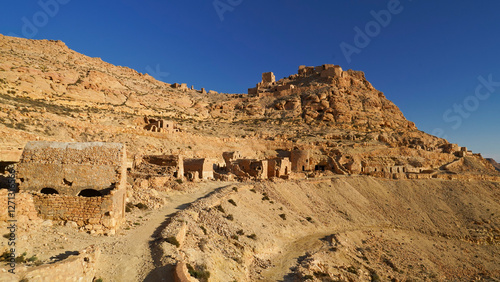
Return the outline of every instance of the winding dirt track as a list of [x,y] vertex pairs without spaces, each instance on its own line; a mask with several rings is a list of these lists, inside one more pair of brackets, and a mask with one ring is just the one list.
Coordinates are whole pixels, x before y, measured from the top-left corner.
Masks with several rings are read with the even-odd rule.
[[200,188],[190,193],[176,195],[169,197],[169,203],[163,208],[150,214],[141,226],[133,230],[128,231],[125,235],[114,238],[109,238],[106,242],[98,243],[102,250],[99,266],[97,270],[97,276],[101,278],[105,281],[118,281],[122,282],[131,281],[169,281],[166,274],[166,269],[156,269],[153,257],[151,253],[150,244],[155,233],[169,217],[178,211],[184,209],[191,203],[209,194],[216,189],[227,185],[227,183],[211,182],[200,186]]

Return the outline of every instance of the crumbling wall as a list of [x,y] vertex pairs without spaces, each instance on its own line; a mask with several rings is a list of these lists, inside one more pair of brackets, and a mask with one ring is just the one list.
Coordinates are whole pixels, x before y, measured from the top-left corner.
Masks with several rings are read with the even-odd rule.
[[214,163],[206,159],[185,159],[184,162],[184,169],[185,173],[192,172],[197,172],[200,179],[213,179],[214,177],[213,164]]
[[126,154],[124,145],[116,143],[104,143],[100,142],[86,143],[73,143],[47,142],[30,142],[26,145],[20,161],[17,167],[17,178],[20,192],[30,194],[38,216],[46,219],[77,222],[80,227],[85,225],[88,230],[110,230],[115,231],[123,220],[125,213],[126,172]]
[[289,158],[284,157],[286,158],[277,158],[268,160],[268,178],[277,177],[286,177],[290,174],[291,170],[291,163],[289,159]]
[[11,274],[7,272],[0,271],[0,281],[63,281],[70,281],[93,282],[95,277],[97,264],[100,256],[100,248],[93,246],[91,246],[81,251],[77,254],[59,262],[28,268],[19,267],[19,269],[16,268],[16,274]]
[[184,161],[181,155],[150,155],[144,156],[136,155],[134,159],[133,169],[134,173],[141,173],[149,175],[156,175],[169,176],[175,178],[182,178],[184,175]]

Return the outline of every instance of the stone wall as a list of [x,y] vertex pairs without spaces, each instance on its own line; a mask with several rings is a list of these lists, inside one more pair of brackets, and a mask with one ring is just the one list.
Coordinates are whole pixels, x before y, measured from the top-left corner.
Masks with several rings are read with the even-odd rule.
[[112,194],[100,197],[78,197],[62,195],[46,195],[38,193],[33,194],[33,202],[39,216],[43,218],[58,221],[71,221],[76,222],[79,227],[85,226],[88,231],[93,230],[97,231],[102,230],[114,230],[121,221],[113,216],[124,214],[124,205],[121,204],[124,200],[124,190],[112,191]]
[[200,179],[213,179],[214,177],[213,164],[214,163],[206,159],[185,159],[184,162],[184,170],[186,173],[189,172],[197,172]]
[[20,266],[16,267],[16,274],[9,274],[5,268],[0,269],[0,281],[35,281],[40,282],[45,281],[49,282],[56,281],[60,281],[91,282],[95,280],[96,268],[100,254],[100,249],[94,246],[90,246],[75,256],[71,256],[65,260],[51,264],[49,264],[28,268]]
[[[126,170],[126,155],[124,145],[116,143],[104,143],[100,142],[88,143],[34,142],[29,142],[26,146],[17,169],[17,180],[21,194],[29,194],[27,202],[32,202],[38,217],[46,219],[65,221],[72,221],[92,232],[106,232],[112,235],[123,221],[125,214]],[[28,211],[23,215],[33,218],[33,211]]]
[[291,153],[291,159],[290,157],[291,165],[291,169],[296,172],[299,171],[309,171],[311,170],[310,153],[308,150],[293,150]]

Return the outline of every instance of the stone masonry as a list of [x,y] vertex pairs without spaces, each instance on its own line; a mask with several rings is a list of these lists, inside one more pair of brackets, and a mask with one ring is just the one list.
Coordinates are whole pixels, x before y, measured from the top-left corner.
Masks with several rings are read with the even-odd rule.
[[126,153],[125,146],[121,144],[96,142],[90,143],[74,143],[44,142],[30,142],[26,145],[18,165],[17,181],[20,193],[30,193],[39,217],[47,219],[65,221],[74,221],[80,226],[84,226],[89,230],[116,230],[123,220],[125,211],[126,179]]

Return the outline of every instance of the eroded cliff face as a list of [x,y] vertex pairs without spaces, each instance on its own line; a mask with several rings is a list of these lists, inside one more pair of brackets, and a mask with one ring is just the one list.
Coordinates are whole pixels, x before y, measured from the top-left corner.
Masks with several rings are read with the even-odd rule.
[[[333,279],[356,281],[371,281],[377,276],[383,281],[394,279],[468,280],[477,278],[488,279],[500,276],[500,269],[494,258],[499,254],[500,233],[497,228],[499,207],[498,200],[498,183],[474,181],[406,180],[383,181],[368,177],[336,177],[329,179],[235,185],[221,189],[209,197],[195,202],[186,210],[175,215],[156,241],[163,242],[155,247],[162,250],[164,263],[178,265],[179,271],[188,264],[202,277],[209,271],[211,281],[254,281],[263,279],[267,281],[295,281]],[[180,246],[176,247],[172,238],[176,238]]]

